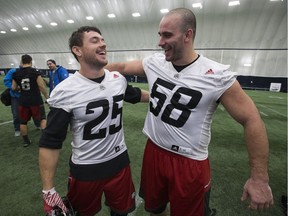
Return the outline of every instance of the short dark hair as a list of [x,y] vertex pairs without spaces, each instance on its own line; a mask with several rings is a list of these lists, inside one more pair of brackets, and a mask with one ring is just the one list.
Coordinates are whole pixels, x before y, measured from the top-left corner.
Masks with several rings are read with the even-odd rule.
[[168,16],[172,14],[179,14],[181,16],[182,22],[181,29],[183,32],[187,31],[187,29],[191,28],[193,32],[193,39],[195,39],[196,31],[196,17],[194,13],[189,9],[185,8],[177,8],[168,12],[165,16]]
[[85,32],[89,32],[91,31],[99,33],[101,36],[102,34],[101,32],[97,27],[93,26],[83,26],[79,28],[77,29],[79,30],[74,31],[70,37],[69,40],[69,47],[71,52],[77,60],[78,62],[78,60],[77,56],[73,53],[72,48],[73,46],[77,46],[82,47],[83,45],[83,35]]
[[26,54],[21,56],[21,60],[22,64],[30,64],[32,61],[32,57],[30,55]]
[[50,61],[51,62],[56,65],[56,61],[52,59],[48,59],[46,62],[46,63]]

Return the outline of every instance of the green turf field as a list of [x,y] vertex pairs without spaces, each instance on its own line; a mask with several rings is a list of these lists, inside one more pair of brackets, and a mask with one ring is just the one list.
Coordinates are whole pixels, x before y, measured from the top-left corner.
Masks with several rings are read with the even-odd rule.
[[[212,172],[212,180],[211,207],[217,209],[217,216],[244,216],[251,215],[280,216],[284,215],[281,206],[281,195],[287,195],[287,94],[264,91],[246,91],[255,102],[267,127],[270,143],[270,161],[269,165],[270,183],[273,192],[275,203],[273,207],[269,210],[261,213],[253,212],[247,209],[248,203],[240,201],[243,186],[249,175],[249,167],[246,150],[243,140],[243,134],[242,127],[229,117],[221,105],[214,116],[212,131],[212,140],[209,149],[209,155]],[[40,136],[40,131],[36,130],[32,123],[29,124],[29,135],[33,142],[33,144],[27,148],[23,148],[21,137],[14,137],[10,108],[0,104],[0,166],[1,170],[0,177],[0,216],[35,216],[44,215],[42,210],[41,183],[38,168],[38,151],[37,142]],[[143,151],[146,138],[142,133],[142,129],[146,113],[148,108],[148,104],[139,104],[133,105],[124,103],[124,128],[126,137],[126,141],[130,155],[133,178],[136,189],[138,191]],[[71,139],[68,133],[67,139],[61,152],[61,158],[58,165],[57,176],[55,181],[56,189],[61,195],[65,195],[67,186],[66,181],[68,173],[68,161],[70,153],[70,144]],[[129,215],[137,216],[148,215],[144,210],[142,201],[137,199],[137,209]],[[108,216],[109,212],[104,204],[99,216]],[[1,93],[4,88],[3,83],[3,76],[0,76],[0,87]],[[141,87],[147,89],[147,84],[136,84]]]

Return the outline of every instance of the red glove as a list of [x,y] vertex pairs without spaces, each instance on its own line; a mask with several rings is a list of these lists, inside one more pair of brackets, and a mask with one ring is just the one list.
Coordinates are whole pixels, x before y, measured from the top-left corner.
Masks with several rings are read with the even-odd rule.
[[42,193],[44,204],[44,210],[49,216],[53,214],[53,210],[57,205],[64,213],[68,212],[68,210],[63,202],[61,197],[60,196],[56,191],[55,188],[53,188],[45,192],[43,189]]

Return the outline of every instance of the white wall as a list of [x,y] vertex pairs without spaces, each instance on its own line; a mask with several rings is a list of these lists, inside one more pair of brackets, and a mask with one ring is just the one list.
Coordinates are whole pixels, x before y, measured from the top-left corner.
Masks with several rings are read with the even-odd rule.
[[[158,45],[158,25],[162,15],[158,13],[160,8],[167,6],[172,8],[183,6],[191,8],[192,0],[139,0],[111,1],[101,0],[95,1],[91,0],[81,1],[76,0],[72,2],[79,10],[74,14],[79,20],[71,26],[67,24],[64,18],[60,16],[62,12],[56,11],[64,23],[60,23],[58,27],[46,29],[46,25],[42,30],[24,31],[14,33],[0,34],[0,68],[10,68],[18,65],[21,55],[26,53],[32,55],[35,66],[41,69],[47,68],[46,60],[50,58],[55,59],[57,63],[69,69],[79,70],[78,64],[70,52],[68,46],[68,40],[72,32],[82,25],[95,25],[100,28],[107,44],[108,54],[110,62],[143,58],[159,49]],[[287,0],[272,3],[268,0],[242,0],[239,7],[227,8],[227,0],[205,0],[203,9],[193,9],[197,19],[197,30],[195,42],[195,50],[207,57],[225,64],[230,64],[233,71],[237,71],[241,75],[247,75],[271,77],[287,77]],[[65,14],[65,9],[71,6],[70,0],[63,0],[52,5],[48,2],[53,0],[48,0],[39,4],[39,13],[30,11],[34,18],[31,22],[36,19],[41,19],[40,12],[45,15],[43,22],[48,22],[46,15],[47,10],[52,15],[54,7],[61,8]],[[90,9],[95,13],[96,20],[87,23],[81,19],[86,14],[84,8]],[[119,18],[108,21],[103,10],[115,9]],[[131,18],[129,13],[136,8],[143,14],[138,20]],[[24,7],[28,7],[30,0],[22,0],[23,7],[13,7],[25,15]],[[8,25],[14,20],[11,19],[0,21],[0,30],[5,27],[7,21]],[[0,12],[14,2],[21,3],[14,0],[1,5]],[[244,67],[244,63],[251,63],[251,67]],[[36,7],[37,1],[33,1],[33,7]],[[16,10],[13,16],[17,16]]]

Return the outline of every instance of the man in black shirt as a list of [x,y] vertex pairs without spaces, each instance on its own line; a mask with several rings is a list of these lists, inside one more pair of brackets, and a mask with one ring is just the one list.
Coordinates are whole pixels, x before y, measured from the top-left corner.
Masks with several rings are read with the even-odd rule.
[[48,95],[42,78],[40,73],[34,68],[32,68],[32,57],[26,54],[21,57],[22,67],[16,70],[12,77],[12,91],[21,91],[20,98],[19,106],[20,128],[20,133],[23,138],[24,142],[24,148],[31,144],[31,140],[28,138],[28,134],[27,123],[32,117],[35,121],[40,121],[40,126],[43,130],[46,126],[46,118],[44,106],[41,94],[42,93],[46,100],[48,99]]

